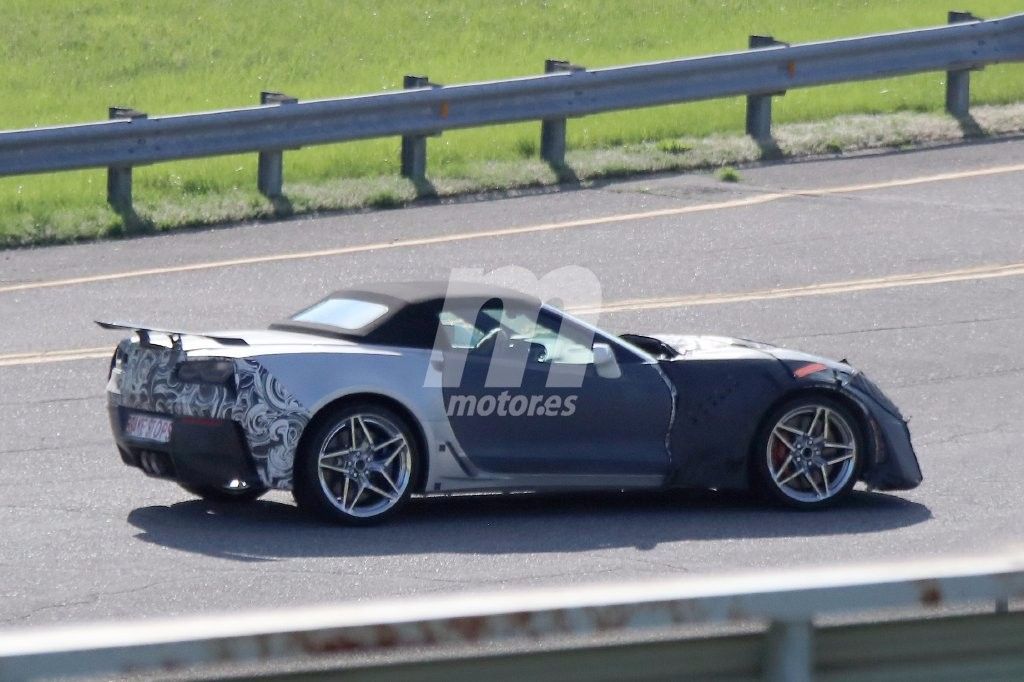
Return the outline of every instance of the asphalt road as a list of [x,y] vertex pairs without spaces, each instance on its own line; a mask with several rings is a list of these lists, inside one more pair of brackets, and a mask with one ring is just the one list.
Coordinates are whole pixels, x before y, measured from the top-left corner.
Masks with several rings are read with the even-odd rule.
[[[727,185],[707,176],[682,176],[614,183],[592,189],[213,230],[98,244],[0,253],[0,628],[86,620],[162,616],[452,591],[637,579],[655,576],[979,553],[1020,545],[1024,439],[1024,268],[995,270],[1024,262],[1024,141],[1006,142],[744,169],[741,183]],[[258,328],[339,287],[372,279],[446,277],[454,267],[493,269],[512,263],[542,274],[566,264],[583,265],[598,274],[605,302],[643,299],[602,315],[599,323],[614,330],[724,334],[761,339],[849,360],[875,378],[907,412],[926,479],[918,490],[896,495],[858,493],[846,507],[815,515],[766,508],[734,495],[706,493],[498,496],[420,500],[390,525],[368,529],[332,527],[306,520],[282,492],[242,509],[211,506],[121,465],[108,432],[103,397],[108,351],[118,338],[91,325],[94,318],[123,318],[192,329]]]

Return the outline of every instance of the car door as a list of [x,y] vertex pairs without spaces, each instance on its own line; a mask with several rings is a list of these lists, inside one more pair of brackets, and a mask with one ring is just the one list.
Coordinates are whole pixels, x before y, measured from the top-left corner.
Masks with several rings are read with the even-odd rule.
[[[525,475],[664,475],[668,468],[666,437],[672,413],[672,392],[654,364],[612,339],[601,336],[550,309],[511,312],[498,306],[483,309],[471,325],[464,319],[447,319],[454,345],[445,363],[444,398],[449,421],[463,452],[474,465],[486,472]],[[601,371],[594,359],[594,344],[606,344],[613,354],[612,371]],[[461,377],[452,376],[461,369]]]

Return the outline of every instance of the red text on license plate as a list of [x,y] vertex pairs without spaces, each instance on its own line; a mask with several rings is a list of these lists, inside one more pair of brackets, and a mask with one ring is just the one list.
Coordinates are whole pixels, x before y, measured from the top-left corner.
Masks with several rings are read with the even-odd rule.
[[124,429],[127,435],[135,438],[149,440],[162,443],[166,443],[170,441],[172,425],[172,420],[153,416],[138,414],[131,414]]

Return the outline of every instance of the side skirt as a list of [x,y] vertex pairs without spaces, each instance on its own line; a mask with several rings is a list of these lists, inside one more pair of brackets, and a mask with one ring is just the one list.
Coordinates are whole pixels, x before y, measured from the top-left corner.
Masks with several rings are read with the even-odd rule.
[[459,492],[500,492],[572,490],[597,490],[660,489],[666,487],[668,480],[662,475],[573,475],[551,474],[543,475],[488,476],[481,478],[442,478],[434,482],[430,490],[425,491],[425,495]]

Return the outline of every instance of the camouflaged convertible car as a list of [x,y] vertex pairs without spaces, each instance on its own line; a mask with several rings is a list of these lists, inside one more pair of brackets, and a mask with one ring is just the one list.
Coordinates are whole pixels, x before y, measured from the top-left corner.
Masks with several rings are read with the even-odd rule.
[[508,289],[444,282],[376,284],[337,292],[266,330],[196,333],[105,322],[100,326],[133,331],[114,352],[107,389],[112,428],[123,462],[210,500],[253,500],[271,488],[291,490],[300,508],[350,524],[378,521],[400,510],[411,496],[465,492],[688,487],[753,489],[778,502],[797,507],[825,507],[843,498],[858,481],[879,490],[910,489],[922,480],[906,422],[898,409],[870,380],[847,364],[751,341],[720,337],[616,335],[596,328],[534,298]]

